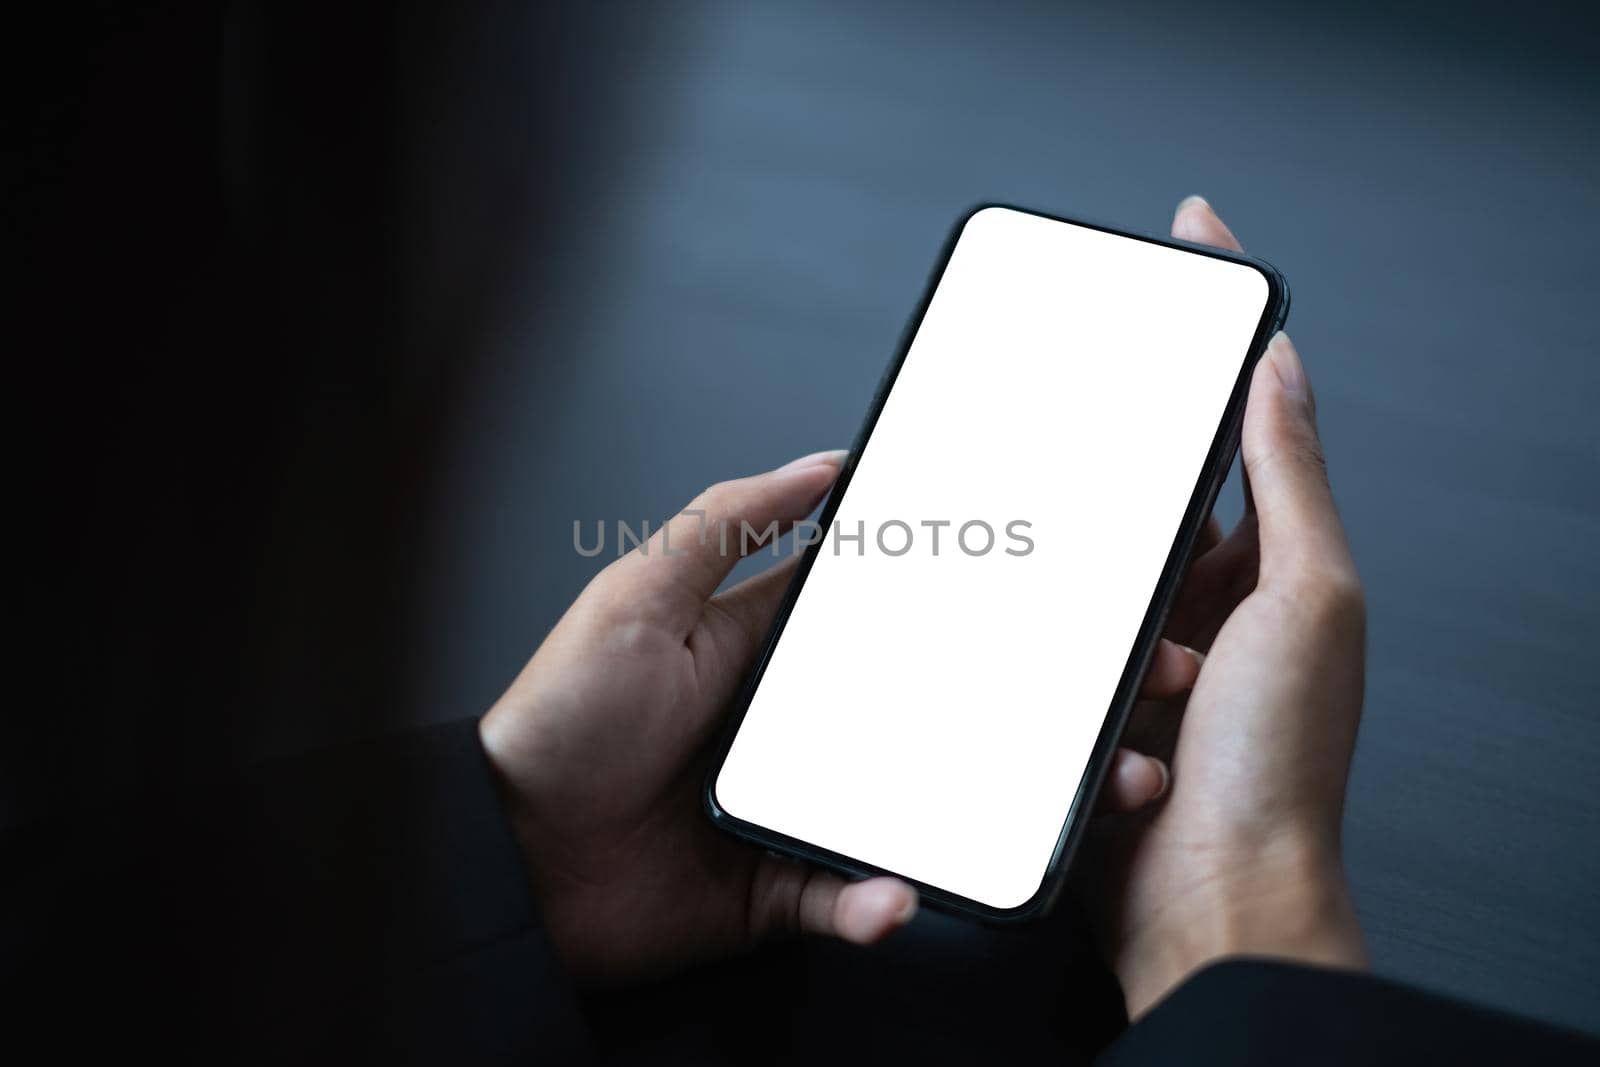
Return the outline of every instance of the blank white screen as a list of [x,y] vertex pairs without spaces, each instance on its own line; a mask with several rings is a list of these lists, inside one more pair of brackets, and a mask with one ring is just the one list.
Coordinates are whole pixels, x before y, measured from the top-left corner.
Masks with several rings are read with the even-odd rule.
[[[1255,268],[1001,208],[974,213],[963,230],[837,513],[844,533],[865,526],[865,545],[826,538],[715,784],[718,804],[738,818],[997,908],[1021,906],[1037,893],[1270,291]],[[997,538],[987,554],[967,555],[956,544],[957,528],[972,519],[989,523]],[[874,536],[891,519],[912,527],[911,551],[887,556]],[[1013,519],[1029,522],[1030,554],[1005,533]],[[889,550],[900,551],[906,532],[894,526],[883,533]],[[934,556],[927,521],[947,520]],[[976,551],[987,539],[975,526],[967,542]]]

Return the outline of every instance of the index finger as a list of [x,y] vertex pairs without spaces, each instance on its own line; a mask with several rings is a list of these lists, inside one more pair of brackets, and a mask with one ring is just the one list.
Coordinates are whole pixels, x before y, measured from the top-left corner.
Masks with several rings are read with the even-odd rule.
[[1235,251],[1242,251],[1242,246],[1205,199],[1196,195],[1191,195],[1180,202],[1176,209],[1171,228],[1172,237]]

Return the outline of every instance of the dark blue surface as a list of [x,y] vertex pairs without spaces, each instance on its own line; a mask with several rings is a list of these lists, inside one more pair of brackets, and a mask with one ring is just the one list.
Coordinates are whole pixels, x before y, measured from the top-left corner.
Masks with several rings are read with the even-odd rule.
[[[399,269],[409,351],[438,359],[469,347],[478,368],[462,398],[418,567],[430,588],[410,620],[413,718],[446,718],[487,707],[595,569],[570,548],[573,519],[664,517],[708,483],[849,442],[950,224],[971,203],[996,200],[1161,231],[1180,196],[1206,194],[1247,245],[1286,273],[1296,294],[1290,326],[1317,389],[1330,469],[1371,597],[1369,693],[1346,826],[1349,868],[1379,971],[1600,1032],[1600,721],[1593,677],[1600,640],[1600,361],[1596,361],[1597,80],[1585,70],[1582,19],[1406,15],[1389,8],[1312,14],[1261,7],[1043,8],[726,6],[605,8],[402,29],[407,122],[434,135],[399,145],[396,171],[408,213]],[[425,71],[407,70],[405,40],[442,38]]]

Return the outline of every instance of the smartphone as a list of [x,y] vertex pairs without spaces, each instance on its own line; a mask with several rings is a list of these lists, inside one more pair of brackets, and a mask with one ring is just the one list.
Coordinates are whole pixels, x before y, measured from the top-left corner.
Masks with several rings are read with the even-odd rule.
[[761,847],[853,876],[890,873],[915,884],[928,904],[993,921],[1028,919],[1048,909],[1087,822],[1200,532],[1234,456],[1251,369],[1288,313],[1287,283],[1271,265],[1243,255],[1001,205],[984,205],[960,219],[819,519],[796,534],[805,545],[794,579],[714,758],[703,799],[713,823]]

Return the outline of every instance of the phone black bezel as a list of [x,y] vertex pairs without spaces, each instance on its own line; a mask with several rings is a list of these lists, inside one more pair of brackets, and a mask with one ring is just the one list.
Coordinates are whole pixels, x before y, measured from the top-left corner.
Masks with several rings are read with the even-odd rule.
[[1101,788],[1182,581],[1195,544],[1230,468],[1237,448],[1251,375],[1270,338],[1287,320],[1290,290],[1281,272],[1263,260],[1227,250],[999,203],[982,203],[967,211],[951,230],[918,305],[875,392],[866,417],[817,521],[827,531],[884,407],[966,224],[984,210],[998,208],[1237,263],[1258,270],[1267,281],[1269,296],[1157,585],[1037,891],[1024,904],[1002,909],[820,847],[739,818],[724,810],[716,799],[716,783],[735,738],[825,538],[806,548],[762,648],[718,739],[702,795],[704,809],[713,824],[751,844],[852,877],[894,875],[917,887],[923,901],[941,910],[994,923],[1021,923],[1045,913],[1054,901],[1089,819],[1085,818]]

